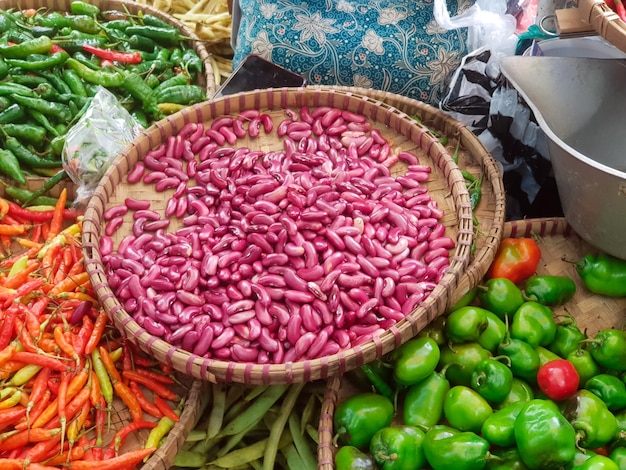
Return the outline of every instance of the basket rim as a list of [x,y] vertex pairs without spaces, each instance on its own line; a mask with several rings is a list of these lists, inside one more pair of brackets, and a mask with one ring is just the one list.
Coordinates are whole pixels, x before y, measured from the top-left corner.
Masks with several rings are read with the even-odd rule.
[[618,14],[610,8],[604,0],[580,0],[577,7],[580,12],[581,20],[587,23],[603,38],[623,52],[626,52],[626,23],[622,21]]
[[[221,381],[264,384],[309,381],[330,376],[335,373],[333,366],[341,371],[356,367],[389,351],[416,334],[421,329],[416,326],[424,317],[432,317],[441,314],[445,308],[431,314],[438,300],[446,303],[449,291],[455,287],[469,260],[473,235],[472,216],[468,193],[460,171],[444,147],[436,139],[427,141],[434,150],[440,151],[449,185],[457,200],[457,243],[448,270],[436,288],[414,312],[374,339],[326,357],[279,364],[243,363],[203,358],[173,346],[161,339],[152,336],[139,326],[116,299],[104,277],[104,269],[98,250],[101,227],[96,223],[101,215],[97,204],[106,204],[108,196],[102,188],[103,182],[116,173],[119,163],[139,153],[136,142],[128,146],[106,173],[87,207],[83,223],[83,247],[85,254],[85,264],[101,302],[116,324],[121,325],[125,337],[132,331],[132,341],[138,341],[141,348],[147,347],[152,354],[162,353],[163,358],[177,370],[211,382]],[[249,105],[259,109],[259,97],[265,97],[271,109],[284,109],[281,99],[289,97],[298,100],[311,99],[311,103],[339,99],[347,105],[367,105],[383,111],[385,116],[393,113],[397,119],[410,122],[408,128],[420,130],[420,139],[427,137],[422,125],[394,107],[368,97],[335,90],[281,88],[241,93],[227,96],[211,102],[194,105],[166,118],[171,123],[179,118],[186,122],[203,122],[227,114],[246,109],[246,97],[252,97]],[[144,140],[152,143],[151,137],[163,136],[164,120],[143,131]],[[224,114],[213,114],[220,104],[224,107]],[[202,118],[202,110],[209,112],[207,120]],[[356,361],[348,367],[350,359]],[[433,318],[428,318],[425,324]]]
[[[181,31],[185,37],[189,38],[187,41],[194,49],[200,58],[203,64],[202,84],[204,87],[209,98],[215,94],[216,90],[216,83],[211,64],[211,56],[204,42],[197,34],[184,23],[173,16],[150,5],[131,0],[89,0],[89,2],[97,6],[105,5],[107,9],[112,9],[123,11],[126,9],[130,12],[135,12],[142,11],[158,17],[163,20],[171,24]],[[0,8],[4,9],[15,8],[26,8],[26,5],[39,5],[47,8],[52,11],[60,5],[70,5],[71,0],[0,0]]]

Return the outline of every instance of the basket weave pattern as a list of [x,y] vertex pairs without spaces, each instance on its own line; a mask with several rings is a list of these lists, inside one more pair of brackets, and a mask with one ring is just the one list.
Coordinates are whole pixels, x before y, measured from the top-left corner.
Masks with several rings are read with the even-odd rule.
[[[181,372],[210,381],[230,381],[246,383],[280,383],[313,380],[330,376],[359,366],[393,349],[412,337],[445,309],[449,294],[457,285],[468,263],[473,237],[472,219],[468,196],[463,178],[447,151],[429,131],[410,117],[379,101],[355,94],[317,89],[295,90],[283,89],[245,93],[190,107],[152,126],[127,148],[105,175],[86,211],[83,244],[86,256],[86,267],[102,303],[124,334],[143,349]],[[446,234],[457,241],[448,271],[426,300],[405,318],[374,339],[330,356],[281,364],[266,364],[240,363],[201,357],[189,353],[152,336],[137,324],[123,308],[109,287],[99,252],[99,240],[103,225],[102,215],[106,208],[120,203],[127,197],[150,200],[154,210],[163,210],[168,195],[155,193],[153,187],[141,184],[127,185],[124,179],[135,163],[170,136],[177,134],[186,123],[210,123],[213,119],[226,115],[235,115],[246,109],[256,109],[285,118],[285,109],[298,109],[304,106],[311,107],[330,106],[365,115],[395,149],[414,152],[423,164],[428,164],[432,170],[431,179],[426,183],[429,194],[445,212],[440,222],[446,227]],[[252,140],[244,139],[236,144],[268,151],[282,148],[282,142],[273,134],[262,135]],[[120,236],[129,232],[131,220],[121,227]]]

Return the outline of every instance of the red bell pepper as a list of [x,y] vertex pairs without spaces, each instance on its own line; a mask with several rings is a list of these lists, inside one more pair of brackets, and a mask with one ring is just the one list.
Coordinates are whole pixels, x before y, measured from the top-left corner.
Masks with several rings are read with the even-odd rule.
[[523,281],[535,273],[541,256],[541,250],[533,238],[505,238],[501,242],[495,256],[486,275],[487,278],[506,278],[515,283]]

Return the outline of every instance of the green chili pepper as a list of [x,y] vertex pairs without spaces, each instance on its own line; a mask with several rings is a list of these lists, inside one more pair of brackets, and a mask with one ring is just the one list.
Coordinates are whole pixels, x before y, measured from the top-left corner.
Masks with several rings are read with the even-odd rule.
[[431,374],[437,366],[440,358],[440,349],[437,343],[433,339],[426,337],[418,337],[409,340],[391,353],[390,356],[393,366],[393,376],[395,381],[401,385],[412,385],[423,380]]
[[27,86],[22,85],[17,83],[0,83],[0,96],[13,96],[18,95],[25,96],[34,97],[36,96],[33,90]]
[[[30,33],[25,30],[17,29],[13,29],[6,32],[2,38],[1,45],[7,47],[15,47],[18,45],[26,44],[23,47],[11,52],[11,53],[24,54],[28,55],[29,53],[41,52],[36,48],[31,52],[30,47],[31,46],[30,41],[35,39]],[[9,56],[2,54],[3,57],[9,57]],[[15,44],[11,46],[8,45],[11,43]],[[15,58],[24,58],[22,57],[12,57]]]
[[0,124],[5,124],[14,122],[23,119],[25,115],[23,108],[17,104],[14,103],[0,113]]
[[66,170],[62,169],[47,179],[41,187],[35,191],[31,193],[29,197],[22,201],[22,206],[37,205],[36,200],[41,197],[53,188],[62,181],[69,178],[69,176]]
[[[143,51],[149,53],[155,53],[155,55],[152,59],[156,59],[156,54],[158,47],[159,47],[155,41],[147,37],[136,34],[133,34],[128,36],[127,42],[130,48],[137,50]],[[144,58],[144,61],[149,60],[148,58]]]
[[203,88],[196,85],[177,85],[164,89],[155,95],[157,103],[170,103],[184,105],[190,105],[202,102],[207,99],[206,92]]
[[65,105],[59,103],[47,101],[47,100],[20,95],[14,95],[13,98],[17,103],[30,109],[33,109],[49,116],[53,117],[62,122],[70,120],[72,116],[69,108]]
[[65,136],[66,135],[62,134],[57,137],[53,138],[50,143],[50,147],[52,154],[53,155],[59,157],[62,155],[63,147],[64,149],[65,140]]
[[0,149],[0,170],[4,175],[21,184],[26,184],[26,179],[24,174],[21,168],[18,160],[15,154],[9,149],[5,148],[6,149]]
[[156,107],[156,100],[152,89],[148,86],[140,75],[133,72],[131,72],[126,74],[122,82],[121,87],[142,103],[143,110],[149,114],[155,117],[159,115],[159,111]]
[[130,36],[135,35],[143,36],[151,39],[161,45],[167,47],[175,46],[179,44],[181,40],[185,40],[186,38],[180,34],[179,30],[171,26],[165,27],[143,25],[145,26],[133,26],[126,28],[125,32]]
[[97,35],[82,33],[76,30],[72,30],[69,34],[62,36],[57,36],[55,39],[55,43],[74,56],[73,58],[76,59],[75,55],[83,50],[83,46],[86,45],[102,48],[107,46],[108,38],[103,35]]
[[588,290],[596,294],[614,297],[622,297],[626,296],[626,261],[612,256],[605,253],[600,253],[596,255],[591,254],[587,255],[577,263],[576,269]]
[[389,426],[382,429],[375,433],[371,440],[369,447],[371,456],[381,469],[388,470],[409,470],[421,468],[426,462],[422,446],[425,435],[423,431],[415,427],[403,425],[401,426]]
[[70,12],[75,15],[84,15],[96,18],[100,13],[100,9],[98,6],[82,1],[75,0],[70,3]]
[[524,303],[523,295],[521,290],[517,285],[507,278],[493,278],[486,280],[483,284],[478,286],[477,296],[483,307],[492,312],[502,319],[507,315],[513,315],[518,308]]
[[364,364],[360,369],[377,392],[388,398],[393,399],[395,394],[394,391],[384,378],[378,374],[377,370],[370,364]]
[[600,373],[600,367],[593,357],[589,350],[580,347],[567,355],[566,359],[572,363],[578,374],[580,379],[580,383],[584,384],[588,380],[592,377]]
[[[19,202],[23,202],[28,199],[32,197],[33,193],[27,189],[19,188],[9,185],[5,185],[4,189],[7,195],[8,195],[13,199]],[[57,198],[42,196],[33,199],[33,205],[54,206],[58,200]]]
[[424,453],[429,464],[435,470],[482,470],[490,456],[488,442],[473,432],[461,432],[453,428],[442,425],[433,426],[426,434],[423,443]]
[[513,375],[526,381],[534,384],[536,381],[536,376],[540,366],[539,356],[532,345],[522,340],[514,338],[508,337],[498,347],[498,354],[508,356],[511,361],[511,368]]
[[95,71],[90,69],[83,64],[72,58],[69,58],[66,63],[72,69],[83,79],[91,83],[102,86],[106,88],[113,88],[122,86],[125,77],[119,72],[113,72]]
[[443,415],[443,404],[446,396],[450,388],[450,384],[443,373],[434,371],[430,376],[418,383],[409,387],[406,392],[403,408],[403,422],[408,425],[424,428],[428,428],[438,423]]
[[0,80],[4,79],[9,75],[9,71],[10,69],[6,62],[0,58]]
[[615,417],[609,410],[604,402],[597,396],[588,390],[583,389],[576,392],[574,396],[565,400],[563,404],[562,414],[566,418],[576,431],[576,443],[580,446],[587,449],[595,449],[605,445],[611,441],[614,437],[617,429],[617,422]]
[[0,10],[0,33],[4,33],[12,29],[17,29],[17,24],[15,19],[10,13],[5,10]]
[[511,337],[525,341],[534,347],[539,346],[547,346],[554,340],[556,333],[556,323],[553,316],[552,310],[546,306],[534,301],[527,301],[518,308],[514,314],[510,329]]
[[30,28],[30,33],[35,37],[46,36],[52,38],[58,34],[58,28],[54,26],[43,26],[37,25]]
[[186,49],[183,53],[182,61],[186,70],[194,72],[198,74],[202,73],[203,69],[203,63],[202,61],[194,49]]
[[381,395],[373,393],[362,393],[348,398],[338,405],[333,416],[334,428],[338,440],[344,444],[351,445],[361,449],[367,447],[373,435],[379,430],[390,425],[394,414],[394,405],[390,399]]
[[27,148],[16,138],[9,136],[5,138],[5,149],[10,150],[20,163],[32,168],[59,168],[63,165],[61,161],[55,161],[42,158],[32,152]]
[[548,306],[554,306],[561,305],[571,300],[576,292],[576,285],[570,277],[566,276],[534,275],[526,280],[524,288],[524,298],[527,300],[532,300]]
[[507,332],[506,324],[495,314],[487,310],[485,314],[487,320],[488,326],[479,336],[477,342],[486,349],[493,353],[497,350],[498,345],[503,341]]
[[493,355],[491,353],[476,342],[463,343],[451,345],[447,345],[441,348],[440,360],[439,367],[446,367],[445,371],[446,377],[452,385],[463,385],[470,386],[472,374],[477,364],[481,361]]
[[519,401],[508,405],[496,411],[487,417],[481,428],[481,435],[493,445],[503,448],[515,446],[515,438],[514,429],[515,421],[520,412],[525,406],[528,401]]
[[614,329],[605,329],[597,332],[593,339],[587,340],[588,347],[591,354],[595,361],[601,366],[611,370],[622,371],[626,370],[626,336],[622,330]]
[[510,368],[498,360],[498,358],[489,358],[481,361],[475,368],[472,374],[471,383],[471,387],[486,400],[491,403],[499,403],[505,400],[510,392],[512,387],[513,374]]
[[152,428],[144,445],[144,448],[158,448],[162,440],[169,432],[173,428],[176,423],[171,419],[165,416],[159,419],[159,421],[156,427]]
[[74,70],[65,68],[62,72],[62,76],[63,80],[67,85],[73,94],[80,96],[87,97],[87,92],[85,87],[82,81],[78,75]]
[[335,466],[336,470],[376,470],[376,465],[372,457],[353,446],[346,445],[340,447],[337,451],[334,458]]
[[559,321],[556,328],[555,338],[553,342],[548,345],[548,349],[564,359],[572,352],[576,350],[581,342],[586,339],[586,335],[579,329],[574,318],[570,316],[568,316]]
[[41,85],[50,85],[49,81],[45,78],[39,75],[18,73],[13,73],[11,76],[11,82],[31,88],[35,88]]
[[55,72],[43,72],[41,71],[37,73],[49,82],[59,94],[71,94],[72,91],[62,78],[61,75]]
[[560,412],[556,404],[549,400],[533,399],[523,407],[515,421],[514,430],[516,444],[523,462],[532,470],[559,469],[569,464],[572,460],[576,451],[576,431]]
[[6,59],[6,63],[10,66],[19,68],[30,71],[47,70],[62,65],[69,58],[69,54],[63,50],[59,52],[56,52],[41,60],[17,59]]
[[450,425],[457,429],[464,431],[479,432],[485,420],[493,413],[493,409],[485,399],[473,389],[462,385],[452,386],[446,395],[443,409],[445,418]]
[[615,376],[603,373],[592,377],[584,383],[584,388],[595,394],[597,396],[605,403],[610,411],[614,412],[626,408],[626,385],[622,380]]
[[143,25],[150,26],[155,26],[165,28],[171,28],[171,25],[169,23],[155,15],[142,13],[140,15],[140,20]]
[[13,101],[6,97],[2,96],[0,96],[0,111],[3,111],[13,104],[14,104]]
[[0,55],[6,59],[25,59],[31,54],[44,54],[50,52],[53,44],[51,38],[42,35],[41,37],[30,39],[15,45],[6,45],[0,44]]
[[16,124],[6,123],[1,126],[3,132],[10,136],[18,139],[23,142],[32,144],[36,146],[41,145],[46,137],[47,130],[42,127],[31,124]]

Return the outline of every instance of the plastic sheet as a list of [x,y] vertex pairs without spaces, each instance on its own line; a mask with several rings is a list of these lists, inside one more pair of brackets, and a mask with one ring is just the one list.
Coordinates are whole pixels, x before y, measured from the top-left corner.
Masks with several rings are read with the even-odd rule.
[[134,119],[111,92],[101,86],[87,109],[77,122],[67,133],[62,155],[63,166],[72,180],[77,185],[76,191],[77,195],[75,202],[79,204],[86,202],[93,192],[101,178],[119,152],[137,137],[142,129],[141,125]]

